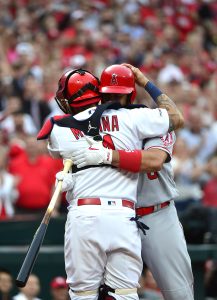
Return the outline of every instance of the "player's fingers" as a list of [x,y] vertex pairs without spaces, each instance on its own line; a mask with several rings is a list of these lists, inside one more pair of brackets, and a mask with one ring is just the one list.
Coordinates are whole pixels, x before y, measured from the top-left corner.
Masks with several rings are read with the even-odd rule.
[[85,162],[85,158],[81,157],[83,158],[77,158],[74,160],[74,164],[78,167],[78,165],[79,165]]
[[78,159],[80,160],[77,160],[76,165],[77,168],[79,169],[87,166],[87,164],[86,160],[82,159]]
[[76,161],[80,160],[81,159],[85,159],[86,156],[85,153],[81,152],[83,153],[78,153],[77,155],[73,156],[72,157],[73,162],[76,163]]
[[56,179],[59,181],[64,179],[64,174],[61,170],[60,172],[56,173]]
[[126,63],[122,63],[121,65],[125,66],[131,69],[134,67],[130,64]]
[[79,150],[75,152],[74,151],[71,155],[72,160],[77,158],[81,156],[81,155],[85,155],[84,154],[86,150],[86,149],[82,150]]
[[96,141],[91,137],[85,136],[87,137],[85,137],[87,141],[90,146],[90,148],[94,148],[98,149],[104,146],[102,146],[102,141]]
[[81,161],[77,164],[77,168],[82,168],[86,166],[87,166],[87,165],[86,161]]
[[71,174],[65,174],[61,171],[57,173],[56,174],[55,188],[57,185],[58,181],[62,181],[62,192],[66,191],[73,188],[74,182],[74,180]]
[[97,142],[93,140],[94,139],[88,136],[85,136],[85,138],[89,145],[91,146],[95,143]]
[[74,185],[74,180],[71,176],[70,180],[68,177],[68,179],[63,181],[62,186],[62,190],[63,192],[68,191],[72,189],[73,189]]
[[67,189],[67,183],[63,181],[62,186],[62,192],[65,192]]

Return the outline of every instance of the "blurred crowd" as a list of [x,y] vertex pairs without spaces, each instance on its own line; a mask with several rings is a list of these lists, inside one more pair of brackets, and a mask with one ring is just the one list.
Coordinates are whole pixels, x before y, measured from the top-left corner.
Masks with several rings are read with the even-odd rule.
[[[0,300],[65,300],[69,300],[68,285],[64,276],[54,276],[50,278],[49,286],[44,286],[43,278],[40,278],[36,273],[31,273],[29,277],[25,287],[21,288],[16,288],[15,285],[14,277],[11,272],[7,269],[0,267]],[[160,291],[152,274],[148,268],[145,265],[140,279],[140,287],[138,290],[139,300],[162,300],[164,299]],[[205,276],[205,280],[204,284],[205,290],[206,300],[215,300],[216,298],[217,267],[217,264],[210,261],[208,261],[206,265]],[[44,288],[46,291],[46,295],[42,291]]]
[[[99,77],[103,69],[109,65],[117,63],[128,62],[139,68],[166,93],[172,98],[183,112],[186,122],[185,128],[177,133],[177,140],[172,161],[175,178],[180,195],[176,200],[178,211],[185,210],[191,202],[196,202],[208,207],[217,207],[217,41],[217,2],[213,0],[83,0],[0,0],[0,187],[0,220],[24,213],[42,213],[48,205],[55,183],[55,173],[62,169],[62,162],[49,157],[45,142],[36,140],[36,136],[44,121],[50,116],[62,113],[55,102],[54,97],[59,77],[68,68],[85,68]],[[154,103],[142,89],[138,88],[136,101],[154,108]],[[65,200],[62,196],[55,213],[57,216],[61,208],[65,208]]]
[[[41,280],[37,274],[31,273],[25,286],[26,287],[15,289],[15,284],[14,279],[12,274],[9,270],[4,268],[0,268],[0,300],[43,300],[39,297],[42,293],[42,284]],[[48,287],[46,287],[47,293],[47,299],[54,300],[69,300],[68,289],[68,285],[66,282],[66,278],[62,276],[57,276],[50,279],[50,283]]]

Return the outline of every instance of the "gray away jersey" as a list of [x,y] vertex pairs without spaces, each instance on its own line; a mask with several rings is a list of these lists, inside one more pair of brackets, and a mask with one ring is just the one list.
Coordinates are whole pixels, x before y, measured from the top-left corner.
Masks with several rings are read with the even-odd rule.
[[[137,194],[138,192],[137,207],[145,207],[155,205],[166,201],[171,200],[178,196],[178,192],[176,188],[176,185],[173,178],[174,177],[171,162],[167,162],[169,163],[164,163],[162,170],[157,172],[149,173],[141,173],[139,177],[138,187]],[[176,139],[175,132],[171,132],[161,138],[160,137],[150,139],[146,139],[144,143],[144,150],[152,149],[154,148],[162,150],[168,153],[171,160],[172,156],[173,147]]]

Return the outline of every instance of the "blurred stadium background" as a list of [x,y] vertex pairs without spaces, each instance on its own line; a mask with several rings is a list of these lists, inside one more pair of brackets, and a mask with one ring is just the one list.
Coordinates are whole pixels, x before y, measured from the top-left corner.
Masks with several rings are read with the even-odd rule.
[[[171,97],[182,111],[186,121],[186,127],[178,132],[173,161],[174,175],[180,195],[175,201],[189,247],[195,278],[195,299],[217,299],[217,96],[217,1],[212,0],[44,0],[0,0],[0,268],[7,268],[15,278],[20,267],[26,251],[45,211],[53,190],[55,173],[62,168],[62,162],[53,160],[48,156],[45,142],[36,142],[36,135],[47,117],[62,113],[57,107],[54,97],[59,77],[66,68],[84,68],[99,76],[104,68],[111,64],[127,62],[139,68]],[[49,285],[54,276],[65,276],[63,256],[63,245],[64,225],[66,214],[66,202],[63,194],[48,230],[43,247],[33,271],[40,277],[41,291],[38,295],[44,300],[50,300]],[[153,101],[146,95],[142,89],[138,89],[136,101],[154,107]],[[15,285],[11,292],[15,294],[17,290]]]

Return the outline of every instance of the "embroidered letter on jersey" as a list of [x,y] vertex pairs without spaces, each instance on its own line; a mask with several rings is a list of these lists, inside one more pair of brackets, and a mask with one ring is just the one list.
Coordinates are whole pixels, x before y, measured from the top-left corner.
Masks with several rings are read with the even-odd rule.
[[77,140],[82,137],[84,137],[84,133],[80,130],[78,129],[70,128],[76,139]]
[[107,116],[102,116],[101,120],[100,131],[100,132],[104,131],[111,132],[115,131],[119,131],[119,127],[117,115],[112,115],[111,117]]

